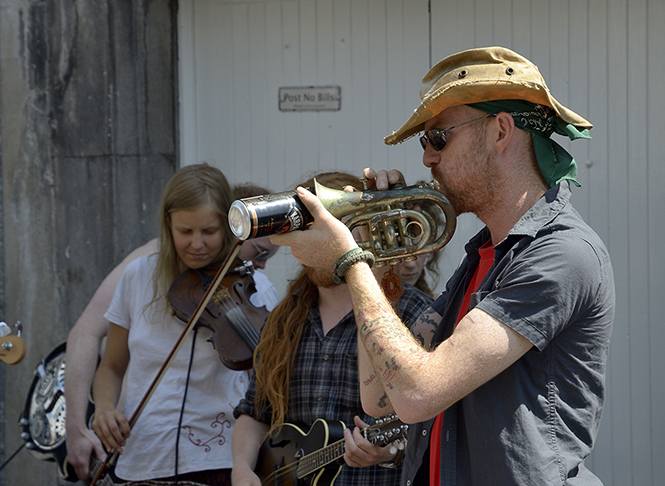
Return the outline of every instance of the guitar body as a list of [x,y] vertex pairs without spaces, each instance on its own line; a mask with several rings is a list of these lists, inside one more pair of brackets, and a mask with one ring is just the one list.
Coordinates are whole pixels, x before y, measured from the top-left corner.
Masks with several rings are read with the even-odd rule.
[[[24,409],[19,422],[23,430],[21,436],[26,443],[26,447],[32,455],[41,460],[56,462],[59,475],[64,481],[75,482],[79,479],[67,459],[65,422],[66,414],[65,391],[66,353],[66,342],[62,342],[53,349],[37,366],[33,374],[33,380],[29,388],[25,402]],[[112,467],[108,467],[104,475],[95,483],[100,486],[112,486],[116,480],[112,472]],[[90,471],[93,476],[104,463],[92,453]],[[90,396],[86,415],[90,422],[94,409],[94,405]]]
[[[259,477],[263,486],[332,486],[343,465],[343,456],[345,452],[345,442],[343,436],[345,425],[340,421],[326,421],[318,418],[306,434],[299,427],[286,423],[280,433],[265,440],[260,449],[255,472]],[[408,437],[408,425],[402,423],[394,413],[377,419],[375,423],[361,431],[364,438],[374,445],[383,446],[393,443],[398,445]]]
[[340,421],[328,422],[322,419],[317,419],[306,434],[298,427],[291,424],[285,424],[277,436],[266,439],[259,452],[257,474],[261,480],[263,486],[331,486],[340,472],[342,464],[337,458],[328,464],[321,467],[315,466],[314,470],[310,472],[300,460],[304,457],[343,439],[344,423]]
[[22,437],[26,442],[26,446],[30,453],[39,459],[56,462],[60,476],[66,480],[75,480],[76,476],[71,477],[72,470],[68,470],[65,465],[66,450],[65,441],[65,408],[64,385],[65,361],[66,342],[62,342],[53,349],[38,365],[33,374],[33,379],[26,398],[23,413],[19,421],[23,429]]
[[20,336],[14,335],[11,335],[0,338],[0,360],[12,365],[19,363],[25,356],[26,352],[26,345],[24,340]]

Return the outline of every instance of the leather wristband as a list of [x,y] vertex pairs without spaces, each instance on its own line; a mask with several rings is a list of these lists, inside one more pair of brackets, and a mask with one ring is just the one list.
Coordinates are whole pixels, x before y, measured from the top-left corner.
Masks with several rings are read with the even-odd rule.
[[357,247],[356,247],[346,253],[339,258],[333,267],[333,279],[336,284],[341,284],[345,282],[344,275],[351,266],[362,260],[366,261],[371,268],[373,266],[375,259],[374,255],[370,252]]

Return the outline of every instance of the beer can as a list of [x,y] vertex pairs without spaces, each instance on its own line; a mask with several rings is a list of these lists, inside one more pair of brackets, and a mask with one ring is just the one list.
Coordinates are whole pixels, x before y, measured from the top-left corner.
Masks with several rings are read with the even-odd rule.
[[[263,195],[237,200],[232,203],[228,215],[229,225],[234,235],[242,240],[257,238],[297,230],[304,230],[313,222],[313,218],[294,190],[282,193]],[[307,188],[313,193],[314,188]]]

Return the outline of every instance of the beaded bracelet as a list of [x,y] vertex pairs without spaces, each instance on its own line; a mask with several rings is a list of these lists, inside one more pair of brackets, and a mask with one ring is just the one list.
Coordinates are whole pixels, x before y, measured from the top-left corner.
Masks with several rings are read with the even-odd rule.
[[366,261],[371,268],[374,264],[375,258],[373,254],[358,247],[356,247],[346,253],[339,258],[333,267],[333,279],[336,284],[340,284],[345,282],[344,275],[351,266],[362,260]]

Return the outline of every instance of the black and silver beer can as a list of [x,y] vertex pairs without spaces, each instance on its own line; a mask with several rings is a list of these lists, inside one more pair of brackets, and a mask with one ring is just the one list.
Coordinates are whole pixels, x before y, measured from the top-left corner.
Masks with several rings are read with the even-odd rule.
[[276,194],[263,195],[237,200],[232,203],[228,214],[229,226],[234,235],[242,240],[256,238],[298,230],[304,230],[313,222],[313,218],[294,190]]

